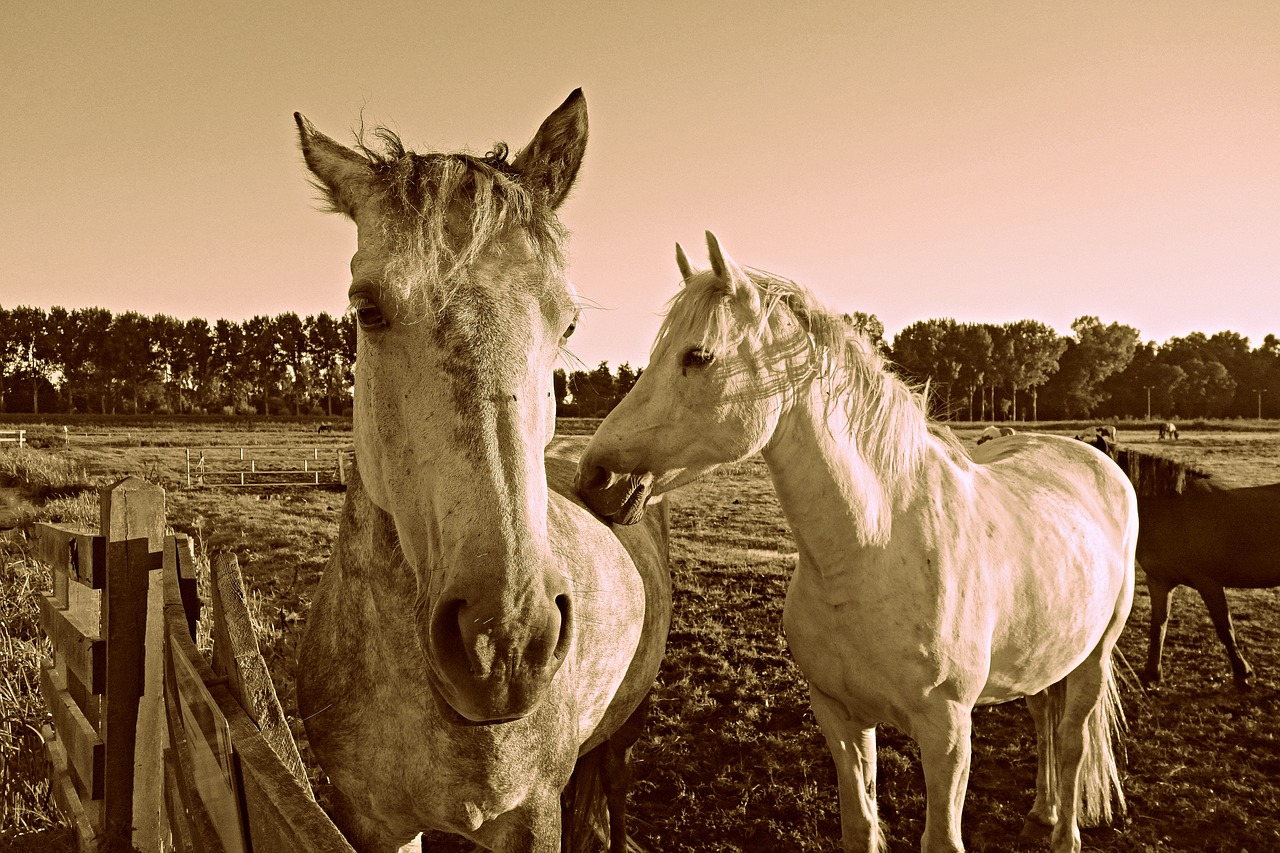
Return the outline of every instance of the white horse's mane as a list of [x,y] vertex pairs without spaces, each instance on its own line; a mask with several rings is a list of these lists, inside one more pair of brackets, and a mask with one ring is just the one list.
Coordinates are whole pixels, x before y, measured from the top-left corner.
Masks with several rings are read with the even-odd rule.
[[808,334],[815,379],[823,384],[828,408],[841,405],[862,456],[892,484],[915,470],[934,436],[957,458],[968,456],[949,430],[930,421],[926,413],[926,396],[891,371],[888,360],[848,316],[834,314],[822,306],[808,290],[792,280],[752,268],[743,268],[760,295],[760,309],[751,323],[744,322],[723,282],[713,271],[695,274],[671,301],[653,347],[653,353],[667,340],[683,346],[697,346],[718,354],[730,352],[745,340],[757,351],[777,342],[779,314],[785,314]]

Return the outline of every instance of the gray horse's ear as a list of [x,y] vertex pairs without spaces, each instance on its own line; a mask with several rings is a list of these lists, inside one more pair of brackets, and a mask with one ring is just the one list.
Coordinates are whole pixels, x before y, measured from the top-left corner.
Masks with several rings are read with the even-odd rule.
[[514,158],[513,167],[523,175],[525,183],[543,192],[552,208],[558,208],[567,197],[580,168],[584,156],[588,133],[588,127],[585,97],[580,88],[574,90],[560,107],[545,120],[533,138]]
[[676,262],[682,277],[682,282],[686,283],[692,279],[696,274],[689,261],[681,245],[677,242],[675,247],[676,255]]
[[711,231],[707,231],[706,236],[709,256],[713,273],[725,284],[728,294],[745,300],[753,312],[758,311],[760,307],[760,300],[758,290],[749,277],[727,253],[723,252],[717,238]]
[[345,215],[354,220],[358,206],[370,196],[372,175],[368,162],[364,157],[317,131],[311,123],[299,113],[295,112],[294,117],[299,130],[300,144],[305,161],[315,179],[313,183],[321,191],[332,210]]

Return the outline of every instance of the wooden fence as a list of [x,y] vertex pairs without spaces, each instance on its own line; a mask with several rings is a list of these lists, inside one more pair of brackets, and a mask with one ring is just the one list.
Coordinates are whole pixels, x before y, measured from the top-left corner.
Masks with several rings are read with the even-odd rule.
[[19,447],[25,446],[25,429],[15,429],[13,430],[0,430],[0,444],[13,444]]
[[344,485],[352,451],[348,448],[239,446],[231,447],[186,448],[186,482],[188,487],[238,486]]
[[351,853],[351,849],[313,799],[303,766],[258,649],[235,556],[216,555],[211,564],[212,664],[194,646],[200,616],[192,543],[186,536],[164,536],[164,491],[137,478],[128,478],[101,490],[101,532],[94,534],[50,524],[35,525],[36,556],[53,570],[53,592],[41,601],[41,621],[55,652],[43,665],[39,683],[53,723],[44,730],[54,801],[75,830],[81,853],[135,849],[145,853],[265,853],[300,850]]

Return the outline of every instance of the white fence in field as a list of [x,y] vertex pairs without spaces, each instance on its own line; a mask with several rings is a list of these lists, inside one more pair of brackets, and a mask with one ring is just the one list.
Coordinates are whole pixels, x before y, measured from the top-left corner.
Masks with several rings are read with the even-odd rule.
[[18,447],[22,447],[26,444],[25,435],[26,431],[22,429],[14,430],[0,430],[0,445],[7,444],[13,444]]
[[290,447],[246,446],[186,448],[186,483],[188,487],[225,487],[327,485],[345,485],[353,453],[350,448]]

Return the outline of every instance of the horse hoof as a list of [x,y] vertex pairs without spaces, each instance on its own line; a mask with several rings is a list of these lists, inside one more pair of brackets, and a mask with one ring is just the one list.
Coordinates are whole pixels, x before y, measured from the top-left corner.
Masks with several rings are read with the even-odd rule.
[[1053,825],[1029,815],[1024,821],[1019,837],[1023,841],[1039,842],[1048,840],[1052,836]]

